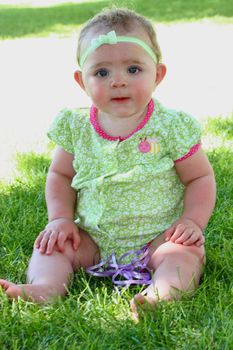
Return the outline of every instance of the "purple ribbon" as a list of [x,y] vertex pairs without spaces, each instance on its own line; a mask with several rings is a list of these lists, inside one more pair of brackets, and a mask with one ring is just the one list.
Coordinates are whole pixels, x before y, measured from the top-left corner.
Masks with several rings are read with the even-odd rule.
[[[118,260],[115,253],[111,254],[106,260],[102,260],[99,264],[92,266],[86,269],[86,272],[94,276],[103,277],[111,277],[114,284],[121,286],[128,286],[134,284],[143,285],[147,285],[152,283],[151,271],[147,266],[148,262],[150,258],[148,244],[139,250],[132,250],[120,256]],[[126,257],[131,256],[133,257],[130,263],[126,264],[122,263]]]

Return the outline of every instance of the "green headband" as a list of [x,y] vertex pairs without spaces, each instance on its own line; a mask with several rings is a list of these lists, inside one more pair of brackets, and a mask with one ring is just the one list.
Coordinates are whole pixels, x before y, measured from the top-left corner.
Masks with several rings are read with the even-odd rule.
[[115,32],[116,31],[110,31],[110,32],[104,35],[100,35],[96,38],[91,41],[91,43],[84,52],[81,56],[79,62],[80,67],[82,68],[84,63],[89,55],[94,51],[101,46],[105,44],[110,44],[110,45],[119,43],[120,42],[127,42],[134,43],[142,47],[151,57],[156,64],[157,62],[157,58],[154,52],[149,45],[148,45],[143,41],[137,38],[128,36],[117,36]]

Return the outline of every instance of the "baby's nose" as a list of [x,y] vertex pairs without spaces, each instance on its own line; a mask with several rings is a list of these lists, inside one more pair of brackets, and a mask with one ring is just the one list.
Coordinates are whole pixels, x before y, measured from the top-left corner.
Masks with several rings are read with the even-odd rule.
[[123,87],[127,86],[128,83],[127,82],[126,78],[124,74],[115,74],[112,76],[111,87]]

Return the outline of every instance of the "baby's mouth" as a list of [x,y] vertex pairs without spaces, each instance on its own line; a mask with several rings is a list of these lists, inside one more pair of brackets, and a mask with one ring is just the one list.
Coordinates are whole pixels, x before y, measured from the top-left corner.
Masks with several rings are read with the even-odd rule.
[[125,102],[129,100],[129,97],[115,97],[117,98],[112,98],[112,101],[119,102]]

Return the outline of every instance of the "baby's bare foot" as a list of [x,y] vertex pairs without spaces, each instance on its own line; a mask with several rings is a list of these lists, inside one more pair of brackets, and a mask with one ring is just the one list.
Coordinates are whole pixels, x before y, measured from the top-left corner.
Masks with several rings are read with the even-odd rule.
[[51,286],[47,285],[18,284],[18,285],[13,283],[6,280],[0,279],[0,286],[5,292],[5,293],[9,299],[17,299],[20,297],[25,300],[28,300],[39,303],[44,303],[50,299],[51,297],[56,295],[56,294],[51,288]]
[[145,309],[149,306],[153,306],[157,303],[159,299],[158,294],[153,284],[151,284],[141,293],[135,295],[135,297],[131,300],[130,305],[132,313],[132,318],[133,316],[134,321],[138,322],[139,318],[138,309],[139,307],[144,306],[144,310]]

